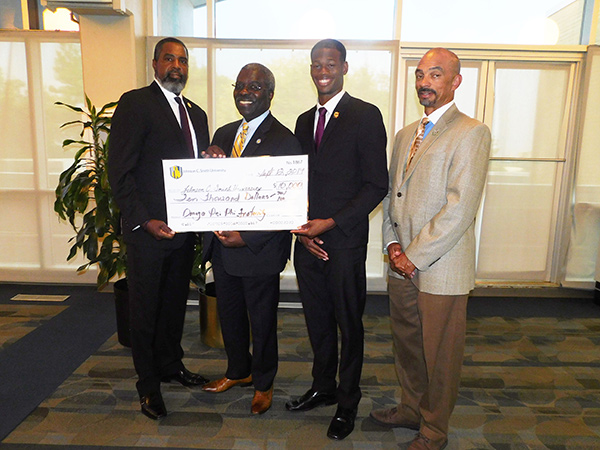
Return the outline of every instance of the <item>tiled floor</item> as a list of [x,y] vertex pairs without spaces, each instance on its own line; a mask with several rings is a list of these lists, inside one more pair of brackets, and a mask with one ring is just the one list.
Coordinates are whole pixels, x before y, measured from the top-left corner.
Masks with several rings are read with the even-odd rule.
[[[207,449],[254,448],[397,448],[398,444],[412,440],[413,431],[381,429],[367,418],[372,408],[393,405],[400,391],[394,372],[387,316],[365,315],[366,355],[362,381],[363,397],[355,431],[343,442],[330,441],[325,435],[329,421],[335,411],[335,405],[302,413],[292,413],[285,410],[284,404],[289,398],[303,393],[310,385],[311,354],[301,310],[288,310],[279,313],[280,367],[275,383],[274,405],[266,414],[256,417],[249,415],[253,388],[234,388],[222,394],[209,394],[175,384],[163,385],[163,394],[170,415],[157,423],[139,413],[134,374],[129,350],[119,345],[115,335],[109,339],[1,443],[0,447],[36,449],[40,443],[61,448],[94,446],[106,448],[203,448]],[[579,319],[478,317],[469,319],[466,353],[459,399],[452,419],[449,449],[569,449],[600,448],[600,318]],[[225,369],[224,351],[204,346],[199,340],[198,309],[190,309],[187,316],[184,340],[187,367],[211,378],[221,377]],[[37,314],[31,313],[31,324],[40,323]],[[0,331],[15,324],[0,323]]]

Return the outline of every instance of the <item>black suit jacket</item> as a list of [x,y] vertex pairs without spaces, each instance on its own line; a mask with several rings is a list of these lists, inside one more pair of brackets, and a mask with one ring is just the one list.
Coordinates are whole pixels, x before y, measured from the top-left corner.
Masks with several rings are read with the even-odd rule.
[[387,139],[381,113],[377,107],[345,93],[340,101],[326,126],[318,151],[314,143],[314,122],[316,106],[302,114],[297,120],[295,134],[301,144],[303,152],[309,155],[309,219],[333,218],[337,226],[321,236],[326,245],[335,248],[353,248],[366,245],[368,241],[369,214],[387,194],[388,180],[386,149]]
[[[249,231],[242,231],[241,235],[247,247],[233,248],[224,247],[212,233],[204,233],[204,242],[203,253],[205,261],[209,259],[214,245],[219,245],[225,270],[232,276],[254,276],[278,274],[283,270],[290,255],[292,237],[290,231],[263,232]],[[270,112],[247,143],[241,157],[263,156],[267,155],[274,156],[298,155],[302,153],[299,143],[290,130],[280,123]],[[218,129],[213,138],[212,145],[218,145],[229,157],[241,120],[226,125]]]
[[[173,240],[156,240],[151,235],[136,227],[151,219],[167,221],[162,162],[163,159],[184,159],[190,157],[183,133],[179,124],[161,89],[155,81],[149,86],[124,93],[120,99],[112,120],[109,145],[108,170],[109,179],[113,194],[121,211],[124,237],[125,241],[142,245],[159,246],[175,248],[181,245],[185,238],[185,233],[176,235]],[[189,100],[183,99],[195,131],[199,153],[207,149],[209,141],[207,117],[204,111]]]

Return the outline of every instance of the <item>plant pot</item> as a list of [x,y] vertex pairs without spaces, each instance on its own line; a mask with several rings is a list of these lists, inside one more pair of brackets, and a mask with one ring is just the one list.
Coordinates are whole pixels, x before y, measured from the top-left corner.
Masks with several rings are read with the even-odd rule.
[[199,291],[199,297],[200,311],[199,316],[201,340],[204,344],[214,348],[224,348],[223,337],[222,337],[220,321],[217,309],[217,304],[216,291],[214,282],[210,282],[206,284],[204,291]]
[[116,314],[118,340],[120,344],[126,347],[131,347],[129,316],[129,299],[127,281],[126,279],[120,279],[114,283],[114,291]]

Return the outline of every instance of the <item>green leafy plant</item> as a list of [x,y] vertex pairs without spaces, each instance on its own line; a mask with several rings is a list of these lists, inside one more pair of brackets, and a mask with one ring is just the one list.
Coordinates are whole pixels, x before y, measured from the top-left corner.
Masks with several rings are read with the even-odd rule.
[[74,160],[70,167],[61,173],[55,192],[56,196],[54,205],[54,209],[61,219],[68,220],[77,235],[69,239],[73,244],[66,260],[71,260],[80,250],[89,262],[77,268],[78,272],[86,271],[91,265],[98,264],[97,285],[99,289],[103,287],[116,275],[120,276],[126,273],[126,249],[120,229],[120,212],[113,197],[108,180],[107,168],[108,146],[112,111],[118,102],[111,102],[97,109],[86,95],[85,99],[87,110],[60,102],[55,102],[56,105],[64,106],[82,115],[82,119],[70,121],[63,124],[61,128],[77,125],[80,127],[79,140],[67,139],[63,141],[62,147],[67,150],[75,150]]

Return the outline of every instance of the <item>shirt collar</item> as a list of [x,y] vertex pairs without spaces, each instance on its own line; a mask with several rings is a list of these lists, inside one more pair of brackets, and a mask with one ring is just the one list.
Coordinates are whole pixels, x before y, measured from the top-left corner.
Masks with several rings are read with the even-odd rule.
[[330,114],[334,111],[342,97],[344,96],[345,92],[346,91],[342,89],[339,93],[334,96],[322,106],[319,102],[316,107],[318,112],[320,107],[325,107],[327,111],[328,114]]
[[154,78],[157,84],[158,85],[165,96],[169,101],[174,101],[175,98],[178,97],[182,98],[181,94],[177,95],[170,91],[164,88],[158,79]]
[[454,100],[453,100],[448,103],[442,106],[434,111],[428,116],[425,114],[423,114],[423,117],[427,117],[432,124],[434,126],[437,122],[446,111],[453,105],[454,105]]
[[248,122],[247,122],[243,118],[239,128],[241,130],[242,127],[244,123],[248,123],[249,128],[249,132],[252,132],[258,128],[270,113],[270,110],[265,111],[265,112]]

